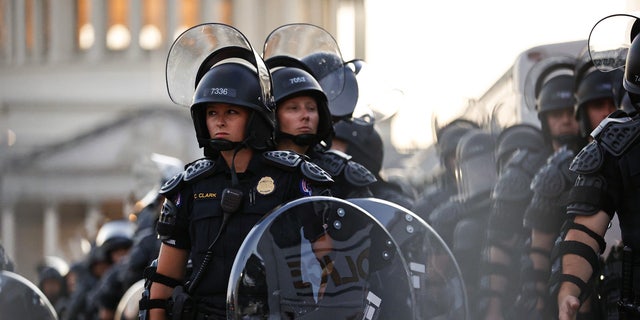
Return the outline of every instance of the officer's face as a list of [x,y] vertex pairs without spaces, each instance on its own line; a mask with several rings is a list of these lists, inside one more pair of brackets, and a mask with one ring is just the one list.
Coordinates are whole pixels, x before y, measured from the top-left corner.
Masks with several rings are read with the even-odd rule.
[[206,107],[206,122],[211,139],[222,139],[234,142],[241,142],[244,138],[245,129],[249,115],[249,110],[244,107],[222,103],[214,103]]
[[585,105],[585,109],[590,122],[591,128],[595,129],[600,122],[608,116],[608,115],[616,110],[616,106],[614,104],[613,99],[609,98],[602,98],[587,102]]
[[568,107],[563,109],[549,111],[546,117],[550,132],[551,136],[572,135],[578,134],[579,130],[579,125],[573,113],[573,107]]
[[319,121],[318,107],[317,106],[316,100],[308,96],[299,96],[297,97],[289,98],[280,103],[277,108],[277,114],[279,126],[281,131],[292,135],[309,134],[316,134]]

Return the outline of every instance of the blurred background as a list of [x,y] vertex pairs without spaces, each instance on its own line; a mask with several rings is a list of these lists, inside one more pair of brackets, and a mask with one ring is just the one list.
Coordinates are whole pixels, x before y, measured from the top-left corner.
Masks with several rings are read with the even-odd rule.
[[529,65],[546,54],[548,44],[569,43],[556,48],[573,52],[583,47],[593,24],[610,14],[640,9],[640,1],[507,1],[454,1],[436,2],[401,0],[0,0],[0,240],[21,274],[34,281],[37,275],[36,266],[46,259],[59,259],[70,264],[86,255],[103,223],[123,218],[135,221],[136,203],[156,187],[163,173],[151,158],[155,152],[189,162],[203,156],[196,143],[189,110],[172,104],[166,92],[164,69],[166,56],[173,39],[188,27],[205,22],[222,22],[239,28],[260,52],[268,32],[285,23],[306,22],[321,26],[335,36],[345,61],[358,57],[367,61],[372,80],[361,91],[362,102],[382,115],[376,125],[385,140],[385,171],[388,177],[416,187],[427,182],[439,165],[433,150],[433,127],[436,120],[441,124],[461,114],[477,118],[482,124],[499,130],[510,123],[531,121],[531,113],[522,112],[520,93],[511,92],[504,111],[496,109],[497,89],[520,83]]

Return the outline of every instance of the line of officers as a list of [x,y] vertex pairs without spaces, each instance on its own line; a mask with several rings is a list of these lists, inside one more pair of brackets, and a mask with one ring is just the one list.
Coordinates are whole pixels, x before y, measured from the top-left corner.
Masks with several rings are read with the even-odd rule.
[[[600,72],[593,63],[586,48],[578,57],[552,57],[536,63],[529,76],[533,81],[525,100],[537,109],[540,127],[518,123],[496,136],[461,117],[437,130],[438,150],[444,169],[434,183],[425,186],[418,195],[380,177],[383,157],[382,140],[375,129],[373,116],[355,117],[358,72],[363,61],[343,61],[333,40],[333,51],[306,44],[303,39],[311,34],[332,38],[325,30],[306,24],[285,25],[273,31],[267,39],[262,54],[257,54],[237,28],[215,23],[195,26],[176,39],[167,59],[167,85],[171,101],[190,109],[198,144],[204,150],[204,157],[184,165],[154,159],[163,174],[162,185],[139,213],[135,229],[106,224],[100,244],[84,265],[88,283],[79,284],[56,315],[61,319],[125,319],[125,314],[116,314],[119,300],[134,283],[145,282],[139,317],[150,319],[226,319],[226,292],[233,261],[244,238],[259,219],[276,206],[301,197],[323,195],[346,199],[370,197],[385,199],[412,210],[432,226],[450,248],[462,272],[471,319],[640,319],[640,278],[636,234],[640,162],[634,160],[638,148],[637,108],[640,102],[640,44],[632,43],[623,72]],[[622,231],[614,243],[605,243],[604,236],[616,214]],[[101,257],[109,260],[108,267],[95,271]],[[111,253],[128,250],[115,261]]]

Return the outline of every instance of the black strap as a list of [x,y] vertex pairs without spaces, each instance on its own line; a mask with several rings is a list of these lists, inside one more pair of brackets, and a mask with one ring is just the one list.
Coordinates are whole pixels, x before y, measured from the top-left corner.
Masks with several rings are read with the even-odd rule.
[[161,309],[166,309],[166,308],[168,304],[168,300],[164,299],[141,299],[139,302],[139,308],[140,310]]
[[156,267],[147,267],[143,272],[143,277],[151,282],[155,282],[160,283],[169,287],[174,288],[179,285],[182,285],[182,282],[178,280],[164,275],[156,272]]
[[582,303],[587,299],[590,294],[589,288],[586,282],[585,282],[577,276],[569,274],[560,274],[558,277],[559,282],[570,282],[574,284],[579,287],[580,292],[579,299],[582,305]]
[[599,267],[599,260],[597,255],[591,247],[579,241],[566,240],[559,243],[554,249],[553,257],[558,257],[563,256],[567,254],[574,254],[579,256],[586,260],[590,264],[594,274],[598,273]]
[[590,236],[593,239],[598,243],[599,249],[601,255],[604,251],[606,247],[606,242],[603,237],[598,234],[592,230],[581,224],[575,223],[574,221],[568,220],[566,226],[567,230],[570,229],[575,229],[583,232]]

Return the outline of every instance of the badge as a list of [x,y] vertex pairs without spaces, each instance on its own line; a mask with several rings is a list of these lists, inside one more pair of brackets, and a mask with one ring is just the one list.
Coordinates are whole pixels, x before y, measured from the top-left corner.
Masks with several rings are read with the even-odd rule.
[[257,192],[263,195],[267,195],[273,192],[275,188],[275,184],[273,179],[269,176],[265,176],[260,179],[258,183],[256,188]]

